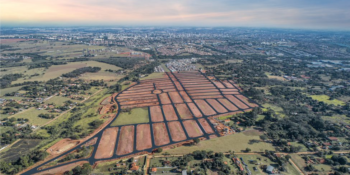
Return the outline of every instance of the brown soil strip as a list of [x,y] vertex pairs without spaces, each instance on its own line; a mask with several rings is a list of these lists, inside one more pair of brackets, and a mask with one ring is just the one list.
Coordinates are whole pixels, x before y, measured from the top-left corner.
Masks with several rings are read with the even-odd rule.
[[148,124],[139,124],[141,125],[137,125],[137,134],[136,149],[140,151],[140,150],[144,150],[147,149],[152,148],[151,133],[150,129],[150,125]]
[[223,98],[223,96],[221,95],[217,95],[215,96],[201,96],[191,97],[194,99],[203,99],[216,98]]
[[224,96],[237,106],[242,109],[245,109],[249,107],[247,106],[236,98],[234,96],[230,95],[226,95]]
[[179,114],[182,119],[189,119],[193,118],[193,117],[190,110],[188,108],[186,104],[175,104],[175,106]]
[[224,95],[233,94],[241,94],[237,91],[235,92],[223,92]]
[[160,106],[151,106],[150,109],[150,111],[152,122],[160,122],[164,120],[163,118],[162,111]]
[[225,88],[225,86],[224,85],[217,81],[213,81],[214,84],[219,88]]
[[228,82],[226,81],[221,82],[228,88],[234,88],[234,86]]
[[249,102],[249,99],[242,95],[236,95],[236,97],[243,101],[251,107],[258,107],[258,105],[254,103]]
[[217,100],[225,106],[225,107],[231,111],[235,111],[239,109],[238,108],[226,99],[219,99]]
[[169,92],[169,96],[170,96],[173,103],[183,103],[183,101],[181,97],[178,92]]
[[128,101],[120,102],[120,105],[127,105],[140,104],[154,102],[158,102],[158,99],[148,99],[146,100],[142,100],[132,101]]
[[168,134],[165,123],[156,123],[152,125],[153,129],[153,133],[156,147],[157,146],[159,146],[167,144],[170,142]]
[[168,125],[173,142],[174,141],[181,141],[186,139],[187,138],[185,134],[184,130],[183,130],[181,125],[180,122],[176,121],[172,121],[174,122],[168,122]]
[[212,128],[207,121],[208,120],[203,119],[205,118],[202,118],[198,119],[199,122],[207,134],[215,133],[214,132]]
[[224,113],[228,112],[221,104],[214,99],[208,99],[207,101],[216,111],[220,113]]
[[114,127],[112,128],[107,128],[103,133],[97,149],[95,156],[96,159],[107,158],[112,157],[114,149],[115,149],[116,140],[118,132],[118,127]]
[[163,94],[159,94],[159,96],[160,100],[163,105],[166,104],[171,104],[171,102],[169,98],[167,93],[161,93]]
[[192,102],[192,101],[185,91],[180,91],[181,96],[184,98],[185,102]]
[[184,121],[183,122],[183,123],[187,132],[190,137],[198,137],[202,135],[203,135],[203,134],[200,128],[195,120],[186,120]]
[[217,95],[221,95],[221,93],[219,92],[210,92],[206,93],[190,93],[190,94],[192,97],[197,96],[208,96]]
[[198,118],[203,116],[199,110],[194,103],[187,103],[189,107],[194,115],[194,116]]
[[165,117],[167,121],[178,120],[178,118],[174,109],[172,105],[164,105],[162,106],[164,113]]
[[134,138],[134,125],[131,125],[127,126],[123,126],[120,131],[121,132],[119,136],[119,138],[117,150],[116,154],[118,155],[122,155],[127,154],[133,152]]
[[233,88],[235,89],[220,89],[221,91],[226,92],[235,92],[239,90],[237,89]]
[[213,115],[217,113],[203,100],[195,100],[195,102],[201,110],[202,111],[204,115]]

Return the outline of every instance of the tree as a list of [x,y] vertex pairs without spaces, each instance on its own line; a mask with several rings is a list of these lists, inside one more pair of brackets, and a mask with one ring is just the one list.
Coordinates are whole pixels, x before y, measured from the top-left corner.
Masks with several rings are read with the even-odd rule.
[[286,160],[292,159],[291,158],[291,156],[289,155],[287,155],[285,156]]
[[251,149],[247,147],[245,151],[248,152],[252,151],[251,150]]
[[193,143],[197,144],[201,141],[200,140],[199,138],[196,138],[192,140],[195,142]]
[[347,163],[347,158],[343,156],[338,158],[338,162],[342,165],[348,164]]
[[157,151],[159,153],[160,153],[164,150],[162,148],[158,148]]

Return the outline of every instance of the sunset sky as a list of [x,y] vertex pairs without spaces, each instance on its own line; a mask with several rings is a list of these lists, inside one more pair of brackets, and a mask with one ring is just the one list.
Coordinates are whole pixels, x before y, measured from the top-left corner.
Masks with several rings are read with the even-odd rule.
[[3,26],[35,26],[39,25],[48,26],[52,25],[69,26],[76,26],[80,25],[91,26],[117,26],[122,25],[145,26],[231,26],[264,27],[301,28],[330,29],[350,30],[350,0],[175,0],[171,1],[167,0],[0,0],[0,6],[1,22]]

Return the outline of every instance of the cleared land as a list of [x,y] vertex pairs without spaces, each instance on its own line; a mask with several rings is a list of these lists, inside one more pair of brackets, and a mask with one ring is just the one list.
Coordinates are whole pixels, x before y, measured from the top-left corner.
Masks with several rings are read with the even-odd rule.
[[148,113],[148,109],[146,108],[135,108],[130,110],[132,111],[130,112],[123,112],[119,114],[116,119],[111,125],[112,126],[117,126],[131,124],[144,123],[148,123],[149,121]]
[[174,141],[181,141],[186,139],[187,138],[185,134],[184,130],[183,130],[181,125],[180,122],[176,121],[172,121],[174,122],[168,122],[168,125],[173,142]]
[[189,110],[186,104],[175,104],[176,110],[177,108],[178,113],[182,119],[189,119],[193,118],[191,111]]
[[133,125],[129,126],[123,126],[120,131],[119,141],[118,142],[118,146],[116,154],[119,155],[124,155],[133,152],[134,138],[134,130],[135,130]]
[[187,132],[190,137],[198,137],[204,134],[203,133],[202,131],[195,120],[186,120],[184,121],[183,122],[183,123]]
[[112,127],[114,128],[109,128],[104,131],[98,146],[95,156],[96,159],[107,158],[111,157],[113,156],[113,152],[115,148],[116,141],[119,127]]
[[213,115],[217,113],[203,100],[195,100],[195,102],[201,110],[205,115]]
[[242,109],[245,109],[249,107],[247,106],[235,97],[232,95],[226,95],[224,96],[237,106]]
[[150,126],[149,124],[139,124],[141,125],[137,125],[137,129],[136,148],[138,150],[143,150],[148,149],[152,147],[151,135]]
[[188,105],[195,117],[199,117],[198,118],[203,116],[199,110],[194,103],[187,103]]
[[208,123],[206,119],[202,118],[198,119],[198,120],[200,124],[203,128],[207,134],[211,134],[214,133],[213,129],[212,128],[209,123]]
[[173,103],[183,103],[183,101],[181,97],[178,92],[169,92],[169,96],[170,96]]
[[153,129],[153,133],[155,142],[155,145],[159,146],[167,144],[170,142],[167,130],[165,124],[166,123],[156,123],[152,125]]
[[174,109],[172,105],[164,105],[162,106],[164,113],[165,117],[167,121],[178,120],[178,118]]
[[229,112],[225,109],[226,108],[222,106],[219,102],[214,99],[207,99],[207,101],[216,111],[220,113],[224,113]]
[[160,106],[151,106],[150,109],[150,111],[152,122],[160,122],[164,120],[163,117],[162,110]]
[[239,109],[233,104],[226,99],[218,99],[218,101],[222,104],[228,109],[231,111],[235,111]]

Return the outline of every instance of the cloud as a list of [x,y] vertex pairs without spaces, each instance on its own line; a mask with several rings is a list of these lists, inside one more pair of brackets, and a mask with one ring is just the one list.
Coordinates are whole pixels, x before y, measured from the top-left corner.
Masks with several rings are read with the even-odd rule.
[[2,22],[16,24],[56,24],[69,25],[73,24],[96,25],[126,25],[130,24],[137,25],[175,25],[228,26],[248,26],[310,28],[350,29],[350,13],[349,15],[350,4],[350,0],[295,0],[291,1],[279,0],[183,0],[172,1],[156,0],[75,0],[46,1],[48,0],[1,0],[0,13]]

